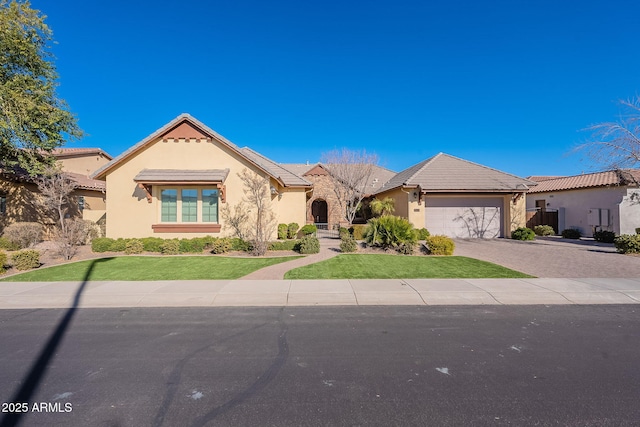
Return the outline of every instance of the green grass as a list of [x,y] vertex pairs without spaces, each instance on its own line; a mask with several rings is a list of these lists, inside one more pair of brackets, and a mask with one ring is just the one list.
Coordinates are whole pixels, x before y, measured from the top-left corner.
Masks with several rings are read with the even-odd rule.
[[327,260],[288,271],[285,275],[285,279],[374,279],[411,278],[523,278],[534,277],[495,264],[466,257],[404,256],[376,254],[343,254]]
[[31,282],[36,281],[81,281],[85,280],[100,281],[139,281],[162,280],[199,280],[236,279],[261,268],[298,258],[299,256],[267,258],[249,258],[227,257],[197,256],[167,256],[161,257],[125,256],[123,257],[103,258],[72,263],[35,270],[6,278],[1,281]]

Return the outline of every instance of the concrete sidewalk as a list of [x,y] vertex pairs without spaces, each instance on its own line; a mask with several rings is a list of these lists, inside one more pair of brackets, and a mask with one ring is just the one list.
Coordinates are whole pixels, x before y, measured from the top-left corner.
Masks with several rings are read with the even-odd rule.
[[[181,307],[355,305],[481,305],[582,304],[640,304],[640,278],[624,279],[595,278],[591,279],[536,278],[532,279],[402,279],[380,280],[369,279],[357,280],[244,280],[188,281],[110,282],[88,282],[82,293],[79,306],[84,308],[113,307]],[[51,308],[69,308],[80,287],[79,282],[0,282],[0,309]]]

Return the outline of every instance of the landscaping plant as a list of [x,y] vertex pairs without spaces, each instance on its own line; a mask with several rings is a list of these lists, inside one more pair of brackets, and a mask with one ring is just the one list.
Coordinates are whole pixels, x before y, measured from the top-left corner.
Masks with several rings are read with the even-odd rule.
[[43,240],[43,227],[41,224],[33,222],[16,222],[5,227],[3,234],[3,237],[7,239],[21,249],[32,247]]
[[317,226],[313,224],[306,224],[308,225],[304,225],[300,230],[300,231],[303,235],[304,236],[313,234],[317,232]]
[[355,236],[348,235],[341,239],[340,248],[341,252],[345,253],[356,252],[357,250],[357,243],[354,237]]
[[302,254],[312,254],[319,253],[320,249],[320,245],[319,241],[316,237],[310,236],[306,236],[300,240],[299,245],[299,252]]
[[40,267],[40,253],[36,250],[22,250],[12,254],[12,262],[14,267],[18,270],[22,271]]
[[4,274],[6,271],[7,259],[7,255],[4,251],[0,251],[0,274]]
[[414,245],[417,237],[412,225],[407,219],[396,216],[387,215],[378,218],[374,218],[369,221],[364,237],[368,245],[381,247],[386,250],[390,248],[397,249],[403,245],[408,244]]
[[455,247],[454,241],[450,238],[446,236],[440,235],[436,235],[430,236],[426,239],[426,246],[428,250],[431,255],[453,255]]
[[278,224],[277,233],[277,238],[280,240],[285,240],[287,237],[288,229],[288,225],[286,224]]
[[129,255],[132,254],[139,254],[143,252],[144,250],[144,246],[143,242],[139,239],[130,239],[126,242],[125,253]]
[[620,235],[614,239],[614,243],[616,248],[619,253],[627,254],[632,253],[640,253],[640,234],[633,235]]
[[615,237],[616,237],[614,232],[611,231],[602,230],[594,232],[593,236],[596,241],[606,243],[614,243]]
[[568,229],[563,230],[561,234],[563,238],[570,239],[578,239],[580,238],[582,234],[581,234],[580,230],[572,228],[568,228]]
[[534,231],[526,227],[520,227],[511,232],[511,238],[515,240],[519,240],[524,241],[533,240],[535,239],[535,235]]
[[289,239],[293,239],[296,237],[299,227],[300,226],[296,223],[289,223],[287,227],[287,238]]
[[541,236],[554,236],[555,232],[552,226],[548,225],[536,225],[538,226],[534,226],[533,230],[536,235]]

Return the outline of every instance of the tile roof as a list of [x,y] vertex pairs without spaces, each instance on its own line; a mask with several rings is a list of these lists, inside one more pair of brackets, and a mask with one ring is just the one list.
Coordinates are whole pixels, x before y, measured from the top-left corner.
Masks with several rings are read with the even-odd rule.
[[539,182],[537,183],[544,181],[552,179],[562,178],[566,176],[529,176],[525,178],[530,181]]
[[610,186],[631,185],[637,186],[640,181],[640,170],[636,169],[614,171],[616,170],[564,177],[542,181],[534,188],[529,192],[536,193],[598,187]]
[[174,128],[183,122],[187,122],[196,127],[212,138],[257,166],[269,175],[278,180],[285,186],[310,186],[311,184],[299,176],[281,167],[276,163],[260,154],[246,147],[242,149],[193,117],[191,115],[184,113],[174,119],[139,142],[128,149],[93,173],[92,177],[105,179],[107,172],[131,156]]
[[[78,189],[93,190],[105,192],[106,188],[106,183],[100,180],[96,180],[82,174],[70,172],[65,172],[63,173],[76,183]],[[4,169],[0,169],[0,174],[4,178],[12,182],[27,183],[35,184],[37,182],[35,177],[30,176],[24,169],[15,166],[12,170]]]
[[398,173],[385,184],[377,193],[400,187],[420,187],[423,191],[436,192],[446,192],[450,191],[463,192],[501,192],[526,191],[537,183],[516,176],[443,153],[434,156],[408,168]]
[[162,169],[144,169],[138,173],[134,179],[134,181],[147,182],[224,182],[229,174],[229,169],[194,170]]
[[68,157],[78,155],[87,155],[102,154],[107,158],[111,160],[113,158],[107,153],[99,148],[67,148],[63,147],[52,150],[51,154],[58,158],[64,157]]
[[[396,174],[395,172],[377,165],[373,165],[373,172],[366,187],[373,195],[379,188]],[[322,166],[322,163],[302,164],[294,164],[288,163],[279,165],[298,175],[303,176],[317,166]]]
[[257,152],[247,147],[246,147],[239,149],[247,158],[260,167],[272,176],[280,180],[287,186],[297,186],[308,187],[312,185],[311,183],[297,174],[277,163],[276,163]]

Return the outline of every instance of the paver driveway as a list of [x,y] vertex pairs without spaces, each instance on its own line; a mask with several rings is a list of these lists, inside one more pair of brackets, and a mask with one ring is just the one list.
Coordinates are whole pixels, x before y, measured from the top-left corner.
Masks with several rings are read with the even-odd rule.
[[539,277],[558,277],[573,278],[600,277],[619,278],[640,277],[640,257],[617,254],[613,245],[587,241],[574,241],[557,238],[536,238],[536,240],[525,242],[506,239],[455,239],[456,247],[454,255],[466,256],[491,262],[529,274]]

